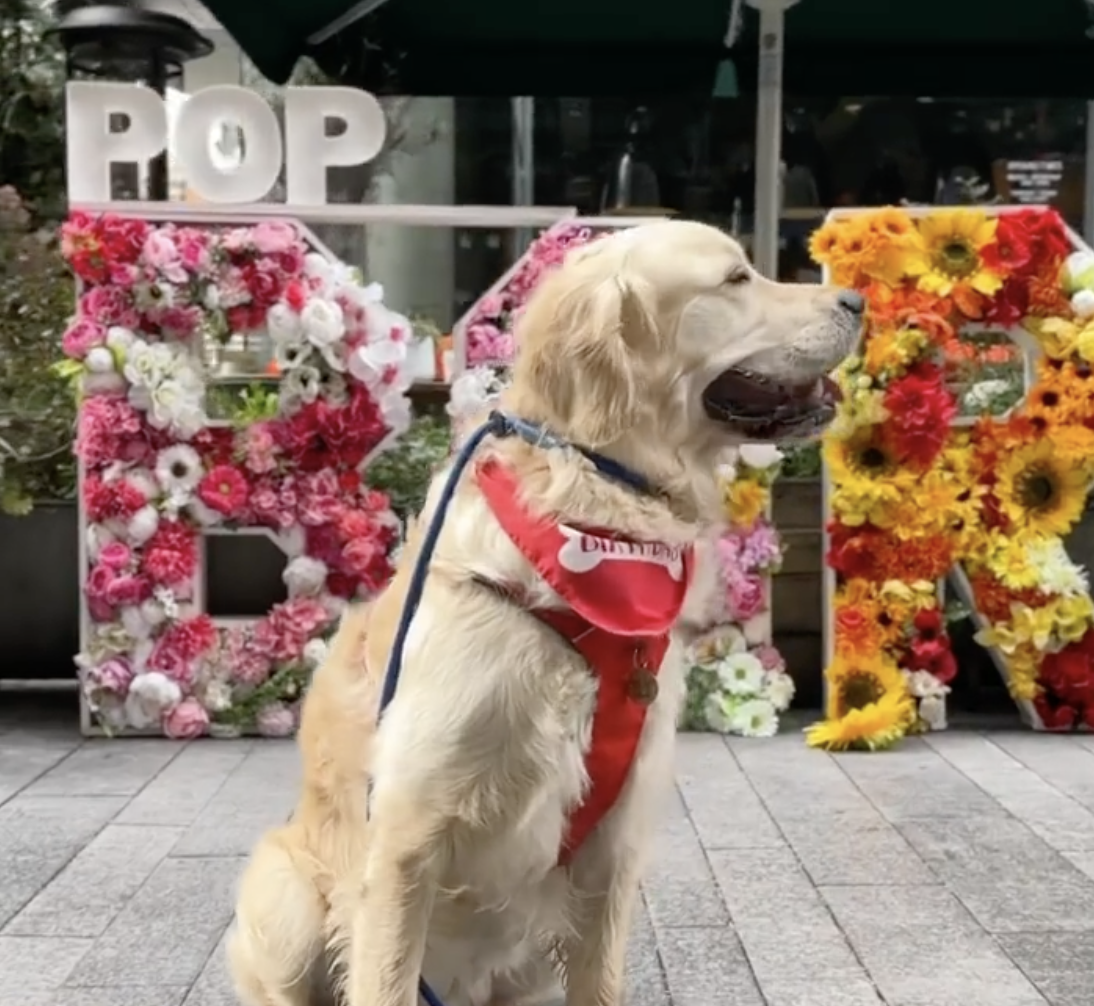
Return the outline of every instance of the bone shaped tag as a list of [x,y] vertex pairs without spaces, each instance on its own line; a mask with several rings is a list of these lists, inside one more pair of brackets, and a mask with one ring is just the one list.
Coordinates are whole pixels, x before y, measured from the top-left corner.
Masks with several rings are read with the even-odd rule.
[[558,552],[558,560],[561,567],[575,573],[589,572],[605,561],[644,562],[656,564],[665,568],[673,580],[680,581],[684,576],[683,549],[679,546],[671,546],[660,543],[619,541],[592,535],[564,525],[559,525],[559,530],[565,539]]

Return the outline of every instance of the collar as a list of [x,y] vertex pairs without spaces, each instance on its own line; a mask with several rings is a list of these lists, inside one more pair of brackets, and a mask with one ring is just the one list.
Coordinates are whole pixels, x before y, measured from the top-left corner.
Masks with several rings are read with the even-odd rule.
[[499,436],[515,435],[533,446],[549,448],[569,448],[575,450],[591,462],[598,472],[607,478],[643,495],[657,497],[660,493],[645,476],[626,466],[593,450],[567,440],[549,431],[541,424],[495,410],[490,415],[490,421]]

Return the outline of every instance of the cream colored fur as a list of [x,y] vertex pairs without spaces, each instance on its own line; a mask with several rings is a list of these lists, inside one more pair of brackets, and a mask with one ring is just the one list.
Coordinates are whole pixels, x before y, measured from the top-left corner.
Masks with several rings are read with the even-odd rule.
[[[515,587],[543,607],[560,603],[503,533],[470,478],[464,478],[453,502],[407,644],[398,693],[377,730],[375,720],[380,685],[419,542],[414,532],[392,585],[370,606],[349,610],[306,699],[299,742],[304,764],[303,790],[292,821],[261,839],[243,875],[229,953],[231,972],[244,1006],[311,1006],[331,987],[330,965],[348,1006],[415,1006],[420,972],[448,1006],[535,1003],[556,996],[561,975],[568,1006],[617,1006],[622,995],[624,951],[644,860],[661,796],[671,784],[674,726],[683,686],[681,651],[688,611],[665,660],[632,772],[622,797],[565,870],[556,866],[569,812],[582,799],[596,681],[579,655],[535,618],[475,580]],[[503,440],[483,447],[515,470],[529,505],[573,525],[590,525],[649,540],[692,543],[720,519],[715,466],[735,438],[701,409],[701,391],[722,371],[738,362],[775,377],[807,381],[829,371],[853,348],[859,325],[828,288],[776,284],[753,274],[737,243],[715,229],[692,223],[658,223],[618,233],[572,255],[536,292],[518,326],[519,357],[504,407],[643,472],[665,495],[646,499],[602,478],[576,453]],[[429,521],[445,471],[433,485],[421,523]]]

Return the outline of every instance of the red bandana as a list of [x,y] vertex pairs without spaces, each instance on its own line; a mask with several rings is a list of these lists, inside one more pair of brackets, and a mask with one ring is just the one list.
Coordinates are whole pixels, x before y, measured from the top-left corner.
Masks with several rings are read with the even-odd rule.
[[547,584],[569,604],[570,610],[533,609],[531,613],[560,633],[582,654],[599,680],[587,768],[591,786],[583,802],[572,814],[562,856],[564,863],[611,808],[624,786],[637,749],[648,706],[656,695],[656,678],[669,643],[669,631],[679,615],[691,579],[692,547],[633,541],[565,526],[529,512],[518,499],[518,483],[510,471],[494,461],[479,466],[477,477],[479,487],[504,531]]

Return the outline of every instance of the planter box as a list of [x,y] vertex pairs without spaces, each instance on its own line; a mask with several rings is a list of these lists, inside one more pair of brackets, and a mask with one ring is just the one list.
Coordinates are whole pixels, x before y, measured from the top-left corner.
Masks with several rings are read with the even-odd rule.
[[69,679],[74,677],[73,657],[79,650],[78,529],[76,503],[39,503],[28,517],[0,516],[0,653],[0,679]]

